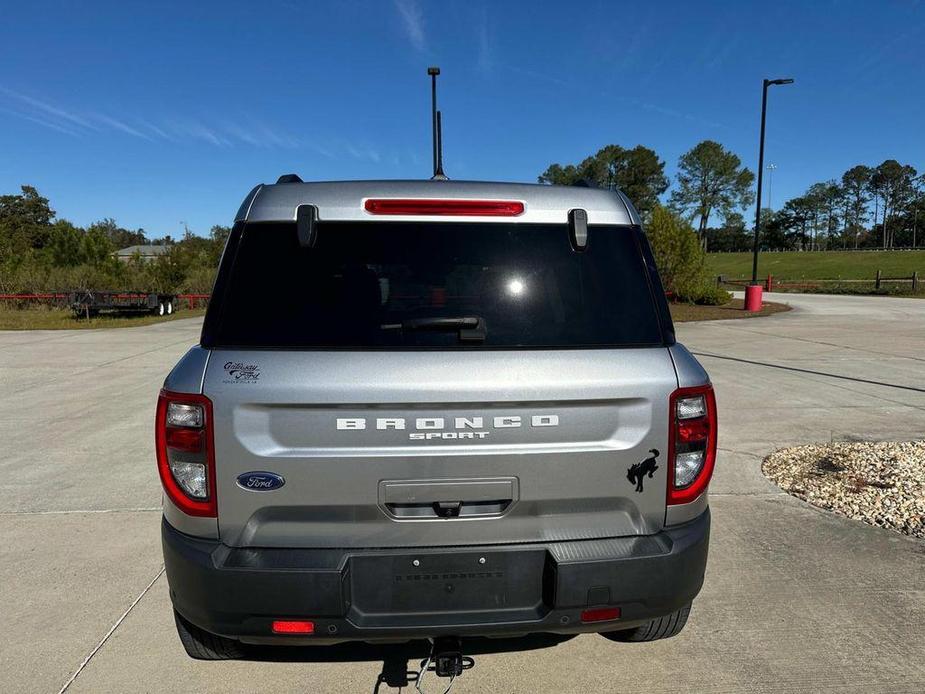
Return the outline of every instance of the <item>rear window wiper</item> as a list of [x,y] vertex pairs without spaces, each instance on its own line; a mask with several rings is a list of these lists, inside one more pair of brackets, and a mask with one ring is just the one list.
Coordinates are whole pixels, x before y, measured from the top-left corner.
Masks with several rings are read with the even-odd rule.
[[485,340],[486,334],[486,327],[484,319],[478,316],[461,316],[459,317],[439,317],[407,319],[399,323],[380,325],[381,330],[399,330],[403,332],[422,331],[439,331],[448,332],[457,331],[460,342],[481,342]]

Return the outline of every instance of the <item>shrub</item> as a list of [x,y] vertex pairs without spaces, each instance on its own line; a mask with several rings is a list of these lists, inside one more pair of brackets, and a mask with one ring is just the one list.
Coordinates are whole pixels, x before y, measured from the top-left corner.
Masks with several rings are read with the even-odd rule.
[[693,293],[692,297],[686,299],[700,305],[722,305],[727,303],[732,299],[732,295],[727,291],[716,285],[714,281],[708,279],[706,283],[698,287]]
[[660,275],[666,290],[678,301],[716,305],[727,303],[732,298],[729,293],[719,288],[712,282],[706,266],[705,254],[690,223],[665,207],[658,206],[653,210],[650,221],[646,226],[646,231]]

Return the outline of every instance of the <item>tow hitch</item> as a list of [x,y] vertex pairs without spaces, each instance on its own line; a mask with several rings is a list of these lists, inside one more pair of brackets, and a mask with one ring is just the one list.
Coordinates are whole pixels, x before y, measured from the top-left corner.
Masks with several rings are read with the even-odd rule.
[[421,662],[421,668],[414,686],[420,694],[424,694],[422,687],[426,672],[434,672],[438,678],[451,678],[443,694],[448,694],[457,676],[461,675],[464,670],[471,669],[474,665],[473,658],[462,655],[461,640],[457,637],[440,637],[433,639],[431,652],[427,658]]

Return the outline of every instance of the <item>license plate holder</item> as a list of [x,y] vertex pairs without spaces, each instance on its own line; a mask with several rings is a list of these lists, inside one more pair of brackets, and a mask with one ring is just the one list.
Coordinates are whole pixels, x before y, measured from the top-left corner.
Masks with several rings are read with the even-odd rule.
[[528,609],[537,609],[542,602],[545,550],[524,550],[520,551],[432,552],[353,556],[350,561],[349,579],[352,608],[361,615],[416,615],[466,613],[470,614]]

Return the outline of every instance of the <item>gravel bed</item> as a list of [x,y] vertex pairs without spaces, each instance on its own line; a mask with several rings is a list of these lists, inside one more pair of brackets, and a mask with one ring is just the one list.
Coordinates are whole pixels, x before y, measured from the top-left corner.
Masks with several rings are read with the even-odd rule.
[[764,474],[785,491],[816,506],[837,512],[851,518],[920,538],[925,538],[925,441],[910,442],[884,442],[834,443],[826,445],[809,445],[779,450],[769,456],[763,463]]

